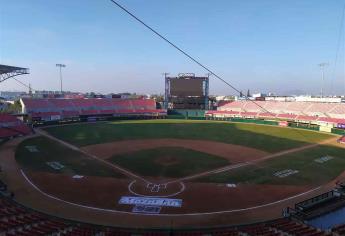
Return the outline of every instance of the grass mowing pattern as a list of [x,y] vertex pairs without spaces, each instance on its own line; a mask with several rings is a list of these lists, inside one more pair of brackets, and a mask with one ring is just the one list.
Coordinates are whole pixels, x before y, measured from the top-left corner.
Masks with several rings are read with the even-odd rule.
[[[329,146],[319,146],[314,148],[305,150],[300,152],[286,155],[261,163],[257,166],[250,166],[227,172],[220,173],[198,179],[194,181],[201,182],[224,183],[237,183],[260,184],[295,185],[310,185],[317,186],[330,181],[343,172],[345,168],[345,149]],[[273,173],[287,169],[299,170],[299,173],[284,178],[280,178],[273,176]],[[331,156],[335,159],[333,159],[321,164],[314,161],[316,159],[327,155]]]
[[108,122],[89,124],[81,124],[51,127],[44,129],[57,138],[78,146],[83,146],[121,140],[138,139],[169,138],[207,140],[241,145],[258,149],[268,152],[276,152],[302,146],[308,143],[314,143],[332,137],[331,135],[327,134],[303,130],[251,124],[222,122],[216,121],[169,120],[136,120],[132,121],[124,121]]
[[200,152],[188,149],[177,147],[164,147],[160,148],[157,148],[139,151],[111,157],[111,158],[107,160],[142,176],[161,177],[168,177],[175,178],[182,177],[225,166],[230,164],[230,162],[224,158]]
[[[120,178],[125,178],[122,174],[117,172],[109,166],[92,159],[79,152],[75,151],[64,146],[45,137],[36,137],[25,140],[17,146],[15,157],[20,166],[25,170],[36,171],[74,175],[96,176]],[[60,170],[55,170],[45,163],[51,161],[57,161],[66,167]],[[36,146],[39,152],[29,152],[25,146]]]

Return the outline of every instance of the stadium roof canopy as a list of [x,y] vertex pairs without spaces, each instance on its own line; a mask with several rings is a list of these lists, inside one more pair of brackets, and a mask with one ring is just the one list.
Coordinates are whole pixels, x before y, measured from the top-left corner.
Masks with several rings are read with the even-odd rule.
[[29,70],[28,68],[14,67],[15,66],[1,65],[0,63],[0,83],[12,77],[25,74],[29,74]]

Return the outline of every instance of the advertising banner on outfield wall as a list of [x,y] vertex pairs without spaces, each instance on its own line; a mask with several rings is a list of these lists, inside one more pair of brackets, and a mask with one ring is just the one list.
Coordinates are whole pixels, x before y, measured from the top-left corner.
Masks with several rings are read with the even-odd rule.
[[345,129],[345,124],[343,123],[338,123],[337,126],[337,128],[341,129]]
[[332,127],[326,126],[320,126],[320,131],[327,132],[331,133],[332,131]]
[[286,121],[281,121],[277,124],[280,126],[287,127],[288,126],[288,122]]

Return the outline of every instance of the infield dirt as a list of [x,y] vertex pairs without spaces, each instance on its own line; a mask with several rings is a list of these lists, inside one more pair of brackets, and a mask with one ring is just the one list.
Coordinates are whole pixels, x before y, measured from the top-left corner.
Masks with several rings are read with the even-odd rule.
[[113,142],[93,145],[86,146],[81,148],[85,152],[95,155],[100,158],[107,159],[113,156],[142,150],[157,148],[162,147],[180,147],[185,148],[218,156],[225,158],[232,163],[238,163],[255,160],[263,157],[268,155],[268,153],[257,149],[237,145],[218,142],[199,140],[192,140],[170,139],[149,139],[145,140],[130,140]]

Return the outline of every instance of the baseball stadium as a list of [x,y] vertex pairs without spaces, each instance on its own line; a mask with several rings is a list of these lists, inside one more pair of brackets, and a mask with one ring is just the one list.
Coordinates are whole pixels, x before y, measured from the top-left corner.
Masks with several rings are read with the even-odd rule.
[[[208,72],[207,76],[198,76],[193,73],[181,73],[171,77],[166,72],[159,83],[164,86],[162,102],[149,96],[121,97],[67,97],[63,91],[61,69],[66,65],[56,64],[60,71],[61,89],[59,96],[34,97],[31,86],[27,86],[30,92],[18,100],[19,112],[0,113],[0,236],[229,236],[294,236],[337,236],[345,234],[345,102],[339,98],[339,103],[321,96],[319,100],[309,101],[268,99],[269,96],[254,97],[245,95],[206,66],[149,26],[117,2],[110,1],[141,24]],[[216,101],[210,94],[210,88],[213,84],[212,76],[241,95],[229,100]],[[28,68],[0,64],[0,83],[30,74]]]
[[[191,74],[181,74],[176,77],[166,77],[166,105],[185,109],[158,109],[153,99],[79,98],[74,99],[52,98],[40,99],[24,98],[20,99],[22,120],[10,115],[2,114],[1,136],[4,141],[0,147],[2,192],[2,215],[9,220],[1,223],[3,235],[58,235],[197,235],[207,232],[211,235],[326,235],[342,231],[339,226],[328,231],[309,224],[319,217],[342,207],[345,203],[343,182],[345,178],[344,142],[345,104],[338,103],[255,101],[236,101],[220,103],[216,111],[207,109],[208,77],[195,77]],[[19,228],[23,224],[32,226],[27,228]],[[5,67],[9,70],[18,70],[14,67]],[[195,106],[205,108],[195,110]]]

